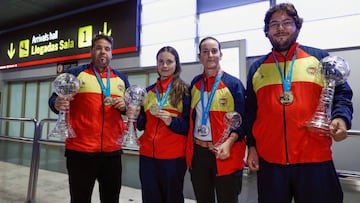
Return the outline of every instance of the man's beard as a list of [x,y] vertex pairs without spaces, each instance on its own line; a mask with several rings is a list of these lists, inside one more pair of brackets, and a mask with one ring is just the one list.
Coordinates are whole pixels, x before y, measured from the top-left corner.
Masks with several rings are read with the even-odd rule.
[[102,57],[99,61],[100,64],[104,67],[108,66],[109,63],[107,59],[103,58]]
[[95,67],[103,68],[108,66],[109,65],[109,61],[107,59],[103,58],[99,59],[97,59],[95,65],[97,66]]
[[291,45],[293,45],[296,41],[298,34],[296,31],[295,33],[291,34],[289,38],[288,37],[285,41],[281,41],[275,40],[271,37],[269,35],[269,39],[274,49],[275,50],[279,52],[286,52],[290,49]]

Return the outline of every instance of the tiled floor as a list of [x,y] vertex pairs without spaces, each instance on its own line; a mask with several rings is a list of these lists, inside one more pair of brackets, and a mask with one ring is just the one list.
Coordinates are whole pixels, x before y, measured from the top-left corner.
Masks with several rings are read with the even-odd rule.
[[[29,171],[29,167],[22,166],[6,162],[0,162],[0,199],[0,203],[25,203],[27,196],[27,192]],[[63,203],[70,202],[68,191],[67,175],[62,173],[48,171],[40,169],[39,174],[36,196],[36,203]],[[123,186],[120,195],[120,202],[123,203],[129,202],[134,203],[141,203],[141,190]],[[93,193],[92,202],[96,203],[99,202],[99,196],[97,190],[98,185],[96,185]],[[186,199],[184,203],[195,203],[195,200]]]

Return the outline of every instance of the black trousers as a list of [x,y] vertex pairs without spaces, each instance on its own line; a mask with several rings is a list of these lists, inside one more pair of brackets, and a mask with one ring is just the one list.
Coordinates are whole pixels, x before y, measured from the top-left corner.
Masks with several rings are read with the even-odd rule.
[[329,161],[317,163],[308,163],[288,165],[273,164],[269,163],[262,159],[260,159],[260,169],[257,173],[258,189],[258,197],[259,203],[291,203],[293,200],[297,203],[343,203],[343,194],[340,182],[337,175],[333,162]]
[[83,155],[79,156],[67,156],[67,167],[69,178],[70,193],[71,199],[71,203],[90,203],[93,189],[96,179],[99,184],[99,190],[101,203],[119,203],[119,198],[121,186],[121,178],[122,170],[121,155],[109,156],[88,156]]
[[194,192],[196,197],[197,203],[215,203],[215,193],[216,195],[217,203],[238,203],[238,195],[240,194],[242,186],[242,170],[229,175],[221,176],[217,176],[216,159],[214,153],[207,148],[200,147],[199,145],[194,144],[194,153],[192,163],[192,168],[190,171],[192,184],[194,189]]
[[183,187],[184,183],[184,177],[187,169],[186,164],[185,157],[178,158],[174,159],[157,159],[144,156],[140,155],[140,177],[142,192],[142,199],[143,203],[184,203]]

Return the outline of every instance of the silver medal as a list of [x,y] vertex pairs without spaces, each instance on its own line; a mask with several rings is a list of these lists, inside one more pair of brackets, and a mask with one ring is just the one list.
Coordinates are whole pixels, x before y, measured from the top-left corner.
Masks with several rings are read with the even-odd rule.
[[198,128],[198,131],[199,135],[203,136],[207,136],[209,134],[210,130],[208,126],[204,125],[202,125],[202,126]]

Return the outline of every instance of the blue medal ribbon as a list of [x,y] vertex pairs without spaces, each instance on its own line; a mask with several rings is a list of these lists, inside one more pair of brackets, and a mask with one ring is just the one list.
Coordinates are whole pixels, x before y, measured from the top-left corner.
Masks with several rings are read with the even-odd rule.
[[294,63],[296,59],[297,51],[297,47],[296,49],[293,56],[289,71],[286,77],[287,78],[285,78],[283,73],[281,69],[277,59],[273,51],[273,57],[277,66],[277,68],[281,77],[283,87],[283,91],[286,92],[290,92],[291,88],[292,78],[292,74]]
[[213,98],[215,94],[215,92],[219,84],[222,73],[221,70],[219,70],[214,83],[211,90],[206,107],[204,105],[204,80],[202,81],[200,90],[201,94],[201,98],[202,112],[202,125],[206,125],[207,121],[209,116],[210,108]]
[[165,105],[166,102],[169,94],[172,87],[172,83],[171,81],[167,88],[166,92],[162,98],[161,100],[160,95],[157,84],[155,87],[157,99],[157,102],[160,108],[160,110],[162,110],[164,105]]
[[103,93],[105,97],[109,97],[110,95],[110,69],[108,65],[107,69],[107,83],[106,88],[95,66],[93,65],[92,64],[92,68],[95,73],[97,79]]

